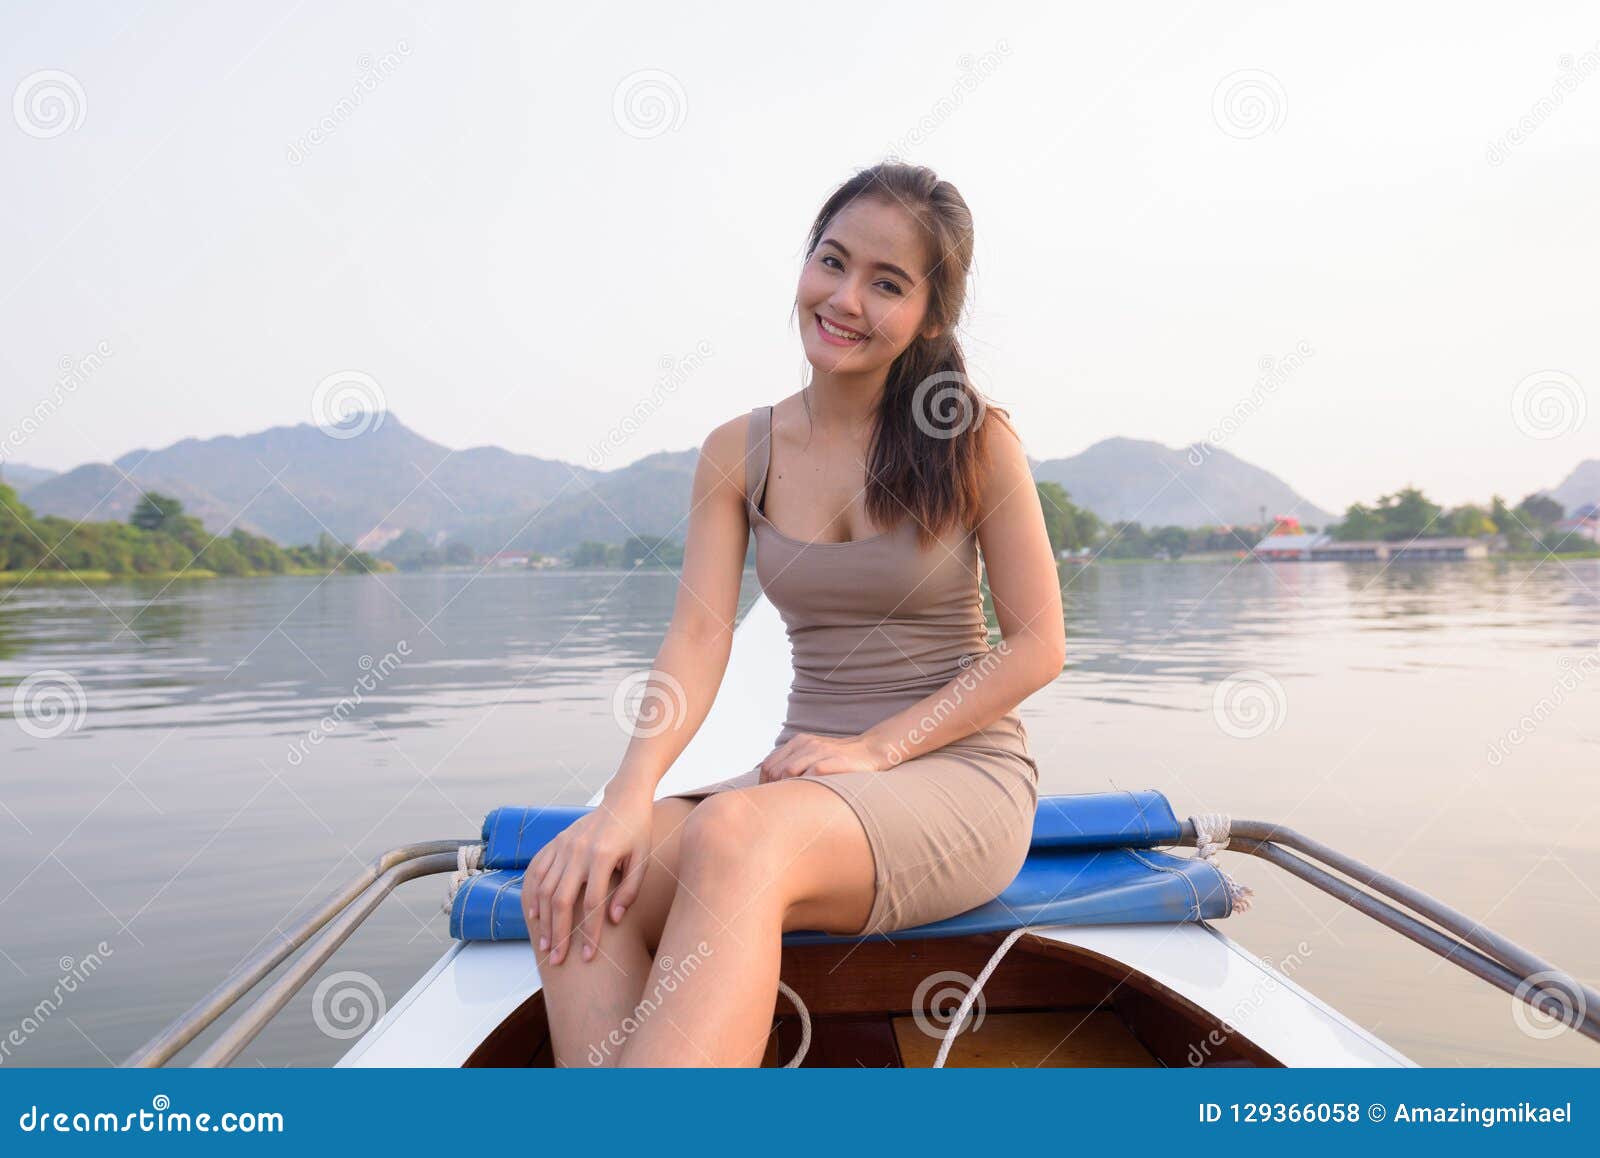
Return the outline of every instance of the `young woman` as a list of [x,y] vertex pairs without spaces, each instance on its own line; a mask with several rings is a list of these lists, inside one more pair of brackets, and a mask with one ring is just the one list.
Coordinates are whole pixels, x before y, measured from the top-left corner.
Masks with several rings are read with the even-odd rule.
[[[653,671],[681,687],[682,718],[634,737],[598,808],[553,839],[529,864],[521,894],[545,989],[557,1065],[759,1065],[775,1011],[782,933],[793,928],[862,935],[906,928],[963,912],[998,895],[1020,869],[1030,842],[1039,775],[1015,706],[1061,673],[1065,643],[1058,573],[1026,457],[1014,430],[968,385],[956,333],[973,252],[971,214],[956,188],[925,167],[885,163],[860,172],[829,197],[813,224],[795,301],[811,381],[801,392],[718,426],[701,446],[677,605]],[[655,801],[655,787],[706,717],[726,669],[749,534],[755,534],[757,580],[787,625],[795,665],[787,718],[770,754],[741,776]],[[991,649],[980,596],[980,548],[1003,641]]]

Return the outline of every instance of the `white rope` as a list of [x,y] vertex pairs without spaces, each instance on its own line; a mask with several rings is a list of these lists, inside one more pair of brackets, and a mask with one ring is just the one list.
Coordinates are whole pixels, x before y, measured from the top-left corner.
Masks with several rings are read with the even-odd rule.
[[457,869],[449,878],[446,897],[442,909],[447,912],[452,908],[454,897],[462,885],[472,876],[482,871],[481,864],[484,846],[480,843],[458,845],[457,854]]
[[1029,930],[1025,927],[1019,927],[1008,934],[997,948],[966,993],[944,1037],[932,1068],[943,1068],[955,1038],[960,1032],[983,987],[1004,956],[1022,935]]
[[797,1068],[809,1050],[812,1037],[812,1026],[807,1008],[796,992],[780,979],[778,983],[778,990],[787,996],[796,1009],[801,1023],[802,1037],[797,1053],[783,1068]]
[[[1231,819],[1228,815],[1219,813],[1207,813],[1190,816],[1195,832],[1198,859],[1214,861],[1216,853],[1227,848],[1231,837]],[[1214,864],[1229,893],[1232,911],[1245,912],[1252,906],[1253,890],[1235,880],[1218,865]]]

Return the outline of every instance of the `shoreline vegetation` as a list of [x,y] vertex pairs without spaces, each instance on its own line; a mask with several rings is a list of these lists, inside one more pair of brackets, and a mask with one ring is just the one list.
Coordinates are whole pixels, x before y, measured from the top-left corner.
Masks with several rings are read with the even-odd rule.
[[36,516],[11,487],[0,482],[0,582],[13,588],[24,583],[197,579],[394,571],[394,565],[352,549],[324,531],[315,544],[287,547],[237,528],[227,535],[208,533],[198,518],[185,514],[179,500],[156,492],[145,493],[125,524],[114,521],[78,522],[57,516]]
[[[325,532],[316,544],[287,548],[240,530],[214,537],[173,498],[150,492],[126,522],[75,523],[56,516],[36,517],[10,487],[0,482],[0,583],[6,591],[24,583],[149,581],[412,571],[678,571],[683,563],[683,544],[664,536],[632,536],[622,544],[587,540],[556,555],[527,551],[500,551],[485,557],[462,541],[407,530],[376,555],[352,549]],[[1497,494],[1487,507],[1469,504],[1446,511],[1415,488],[1404,488],[1371,504],[1352,503],[1342,520],[1321,530],[1330,540],[1425,544],[1429,539],[1479,540],[1487,557],[1518,561],[1600,558],[1600,544],[1590,537],[1600,513],[1591,503],[1569,518],[1559,502],[1533,493],[1511,508]],[[1036,483],[1049,537],[1060,567],[1154,562],[1233,565],[1250,558],[1258,544],[1274,536],[1311,534],[1319,530],[1282,515],[1250,525],[1144,527],[1136,521],[1108,522],[1076,504],[1059,484]]]

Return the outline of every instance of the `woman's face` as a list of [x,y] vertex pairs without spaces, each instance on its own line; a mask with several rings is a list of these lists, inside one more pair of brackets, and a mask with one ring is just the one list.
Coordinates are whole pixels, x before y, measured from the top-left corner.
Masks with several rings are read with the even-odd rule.
[[[812,366],[820,372],[856,375],[885,370],[916,336],[926,314],[929,298],[927,260],[920,231],[908,211],[875,197],[859,197],[834,216],[800,273],[796,299],[804,350]],[[926,337],[937,337],[938,327],[928,326]]]

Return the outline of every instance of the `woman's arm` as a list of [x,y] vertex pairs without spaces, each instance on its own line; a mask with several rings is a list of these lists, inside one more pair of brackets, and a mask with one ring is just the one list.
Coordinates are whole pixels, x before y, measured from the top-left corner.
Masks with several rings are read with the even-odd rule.
[[944,746],[992,724],[1033,693],[1059,676],[1065,659],[1065,629],[1057,564],[1047,533],[1040,501],[1020,440],[1009,425],[991,413],[987,461],[978,527],[979,543],[1002,636],[1000,644],[938,690],[852,739],[798,735],[771,753],[763,763],[763,779],[891,767]]
[[746,420],[735,419],[713,431],[702,445],[694,479],[684,560],[673,617],[644,690],[649,718],[636,728],[619,768],[605,788],[600,806],[552,838],[532,859],[524,875],[522,896],[527,923],[552,966],[562,963],[574,938],[582,945],[583,960],[592,960],[599,949],[608,899],[611,921],[620,921],[641,888],[652,839],[654,787],[702,724],[721,683],[729,656],[749,531],[743,496]]
[[730,655],[749,532],[744,496],[747,417],[731,420],[713,431],[702,445],[694,479],[682,570],[673,615],[641,697],[645,709],[618,769],[604,791],[605,799],[641,795],[651,800],[656,786],[696,733],[709,712],[723,678]]

